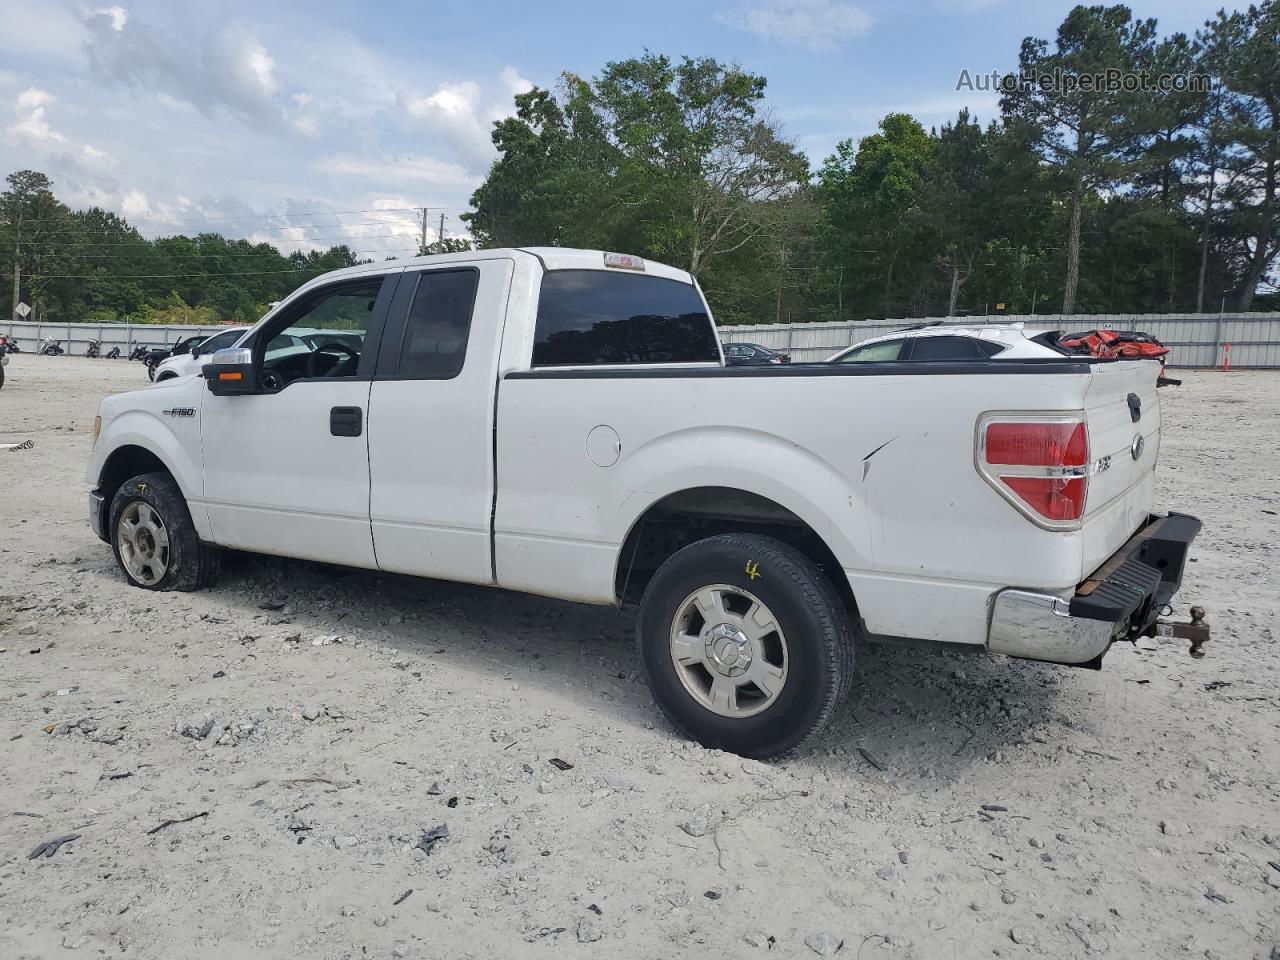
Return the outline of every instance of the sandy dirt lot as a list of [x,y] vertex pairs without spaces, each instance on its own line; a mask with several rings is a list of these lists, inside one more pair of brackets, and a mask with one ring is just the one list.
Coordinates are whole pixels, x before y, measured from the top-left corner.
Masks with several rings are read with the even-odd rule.
[[[663,722],[638,673],[631,612],[247,556],[233,557],[217,587],[191,595],[131,590],[86,524],[83,471],[99,397],[146,383],[138,363],[15,356],[0,394],[0,442],[34,438],[35,448],[0,457],[0,957],[196,958],[787,957],[909,958],[1036,957],[1280,958],[1280,688],[1275,621],[1280,613],[1280,373],[1185,373],[1185,386],[1165,391],[1159,503],[1204,518],[1177,610],[1203,602],[1216,633],[1205,661],[1191,661],[1182,642],[1113,649],[1100,673],[923,649],[866,647],[849,707],[811,751],[767,766],[685,743]],[[74,835],[51,856],[28,857],[41,843]]]

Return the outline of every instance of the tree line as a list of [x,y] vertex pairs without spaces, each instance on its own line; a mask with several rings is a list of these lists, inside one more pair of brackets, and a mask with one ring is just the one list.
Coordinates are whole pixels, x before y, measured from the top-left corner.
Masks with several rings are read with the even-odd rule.
[[1125,5],[1075,7],[1052,39],[1025,38],[1013,69],[986,81],[1000,96],[1000,115],[982,123],[967,110],[934,131],[904,113],[887,115],[869,137],[843,140],[815,171],[764,106],[765,78],[709,58],[672,59],[652,54],[608,65],[592,80],[565,73],[554,90],[536,89],[516,97],[516,114],[497,124],[492,138],[500,156],[473,197],[469,221],[478,242],[495,245],[551,244],[620,250],[679,264],[697,275],[722,322],[816,321],[990,312],[1165,312],[1276,308],[1274,269],[1280,246],[1280,0],[1238,12],[1221,11],[1193,35],[1161,36],[1155,19],[1136,19]]
[[49,178],[41,172],[26,170],[10,174],[0,198],[0,308],[6,315],[20,302],[31,308],[30,320],[196,324],[227,323],[252,324],[275,302],[315,275],[359,262],[349,247],[344,245],[317,252],[282,254],[274,245],[205,233],[148,239],[122,217],[98,208],[76,211],[55,198]]
[[[536,88],[515,97],[515,113],[494,125],[495,160],[464,216],[473,237],[423,247],[423,254],[480,246],[561,245],[634,253],[684,267],[699,279],[721,323],[790,322],[984,313],[1175,312],[1280,308],[1275,276],[1280,230],[1280,0],[1269,0],[1240,12],[1220,11],[1193,34],[1161,35],[1155,19],[1138,19],[1123,5],[1075,7],[1051,40],[1027,37],[1008,72],[984,78],[961,74],[958,87],[999,93],[999,116],[982,121],[966,109],[936,130],[905,114],[888,114],[870,136],[844,140],[815,168],[766,108],[766,78],[716,59],[652,55],[607,64],[593,79],[565,73],[552,90]],[[359,262],[349,246],[284,256],[273,245],[206,234],[146,239],[123,218],[99,209],[72,211],[54,197],[47,176],[23,170],[9,176],[0,210],[0,297],[13,294],[13,266],[21,272],[19,293],[41,316],[61,320],[251,321],[300,283],[326,270]]]

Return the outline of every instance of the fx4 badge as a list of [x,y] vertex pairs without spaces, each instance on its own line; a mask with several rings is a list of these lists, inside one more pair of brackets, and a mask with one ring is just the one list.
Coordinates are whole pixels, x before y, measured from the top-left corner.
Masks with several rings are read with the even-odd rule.
[[164,415],[174,417],[193,417],[195,414],[195,409],[190,407],[175,407],[177,408],[166,409],[160,412]]

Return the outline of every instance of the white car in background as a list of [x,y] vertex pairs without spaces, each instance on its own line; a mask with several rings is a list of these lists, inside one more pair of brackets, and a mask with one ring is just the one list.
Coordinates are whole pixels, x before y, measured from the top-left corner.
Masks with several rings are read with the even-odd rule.
[[203,365],[216,350],[235,346],[238,341],[250,328],[241,326],[220,332],[204,340],[185,353],[169,357],[157,365],[154,378],[156,383],[199,372]]
[[939,322],[912,327],[860,342],[828,358],[827,362],[842,363],[924,360],[957,362],[989,359],[1020,360],[1041,358],[1061,360],[1067,351],[1055,347],[1057,332],[1028,332],[1021,323],[964,326]]
[[[323,351],[333,355],[331,360],[359,354],[362,338],[356,332],[338,329],[330,330],[319,328],[299,328],[277,336],[268,344],[265,359],[272,360],[295,354],[309,354]],[[166,359],[156,368],[155,383],[183,376],[199,373],[215,351],[236,346],[250,327],[236,327],[222,332],[202,342],[187,353]]]

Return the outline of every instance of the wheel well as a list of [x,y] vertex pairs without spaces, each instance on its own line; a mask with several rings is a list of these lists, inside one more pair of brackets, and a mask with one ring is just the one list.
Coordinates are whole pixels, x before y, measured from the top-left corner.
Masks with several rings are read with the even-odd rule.
[[175,373],[170,372],[166,372],[157,376],[155,382],[161,382],[169,379],[173,379],[179,376]]
[[753,533],[771,536],[792,546],[815,562],[827,576],[845,603],[851,615],[856,616],[856,602],[837,558],[820,536],[794,512],[763,496],[729,487],[701,487],[674,493],[654,503],[633,525],[622,546],[615,576],[615,595],[622,601],[638,601],[655,571],[675,552],[696,541],[728,532]]
[[99,479],[98,492],[104,497],[105,505],[104,509],[108,509],[115,494],[123,483],[133,477],[148,473],[164,473],[172,477],[172,473],[160,458],[145,448],[135,445],[125,445],[114,451],[108,458],[102,469]]

